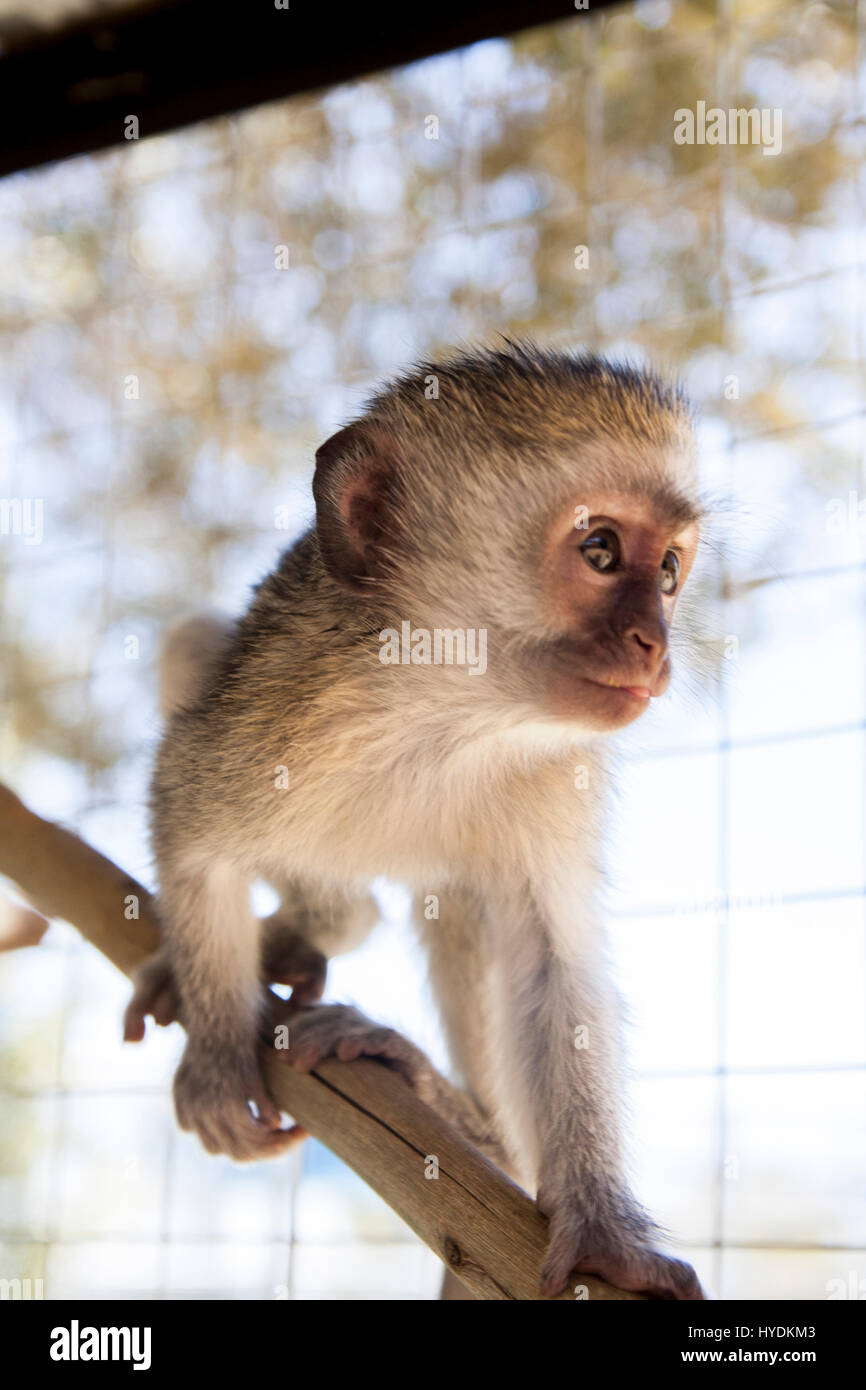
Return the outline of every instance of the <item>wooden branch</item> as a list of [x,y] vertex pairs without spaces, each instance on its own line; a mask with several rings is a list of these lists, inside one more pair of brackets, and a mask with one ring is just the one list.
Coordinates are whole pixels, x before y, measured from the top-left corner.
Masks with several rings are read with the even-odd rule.
[[7,951],[38,944],[50,924],[42,914],[4,897],[0,897],[0,951]]
[[[416,1096],[402,1076],[375,1061],[362,1059],[347,1063],[330,1059],[308,1075],[295,1071],[270,1050],[262,1051],[268,1088],[279,1105],[359,1174],[445,1263],[477,1298],[537,1300],[539,1273],[547,1241],[547,1223],[528,1196]],[[150,893],[116,865],[68,831],[31,813],[12,792],[0,785],[0,873],[13,880],[44,915],[67,920],[126,975],[157,948],[160,933]],[[629,1300],[639,1296],[616,1289],[591,1275],[577,1275],[559,1301],[574,1300],[574,1285],[584,1286],[590,1299]],[[438,1178],[425,1177],[429,1159],[437,1160]],[[126,916],[135,900],[139,918]]]

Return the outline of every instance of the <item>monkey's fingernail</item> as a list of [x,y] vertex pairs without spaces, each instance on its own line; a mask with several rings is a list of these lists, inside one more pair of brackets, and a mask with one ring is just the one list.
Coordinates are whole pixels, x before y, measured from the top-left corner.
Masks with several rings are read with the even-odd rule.
[[625,686],[624,689],[636,698],[647,700],[651,699],[651,690],[643,686]]

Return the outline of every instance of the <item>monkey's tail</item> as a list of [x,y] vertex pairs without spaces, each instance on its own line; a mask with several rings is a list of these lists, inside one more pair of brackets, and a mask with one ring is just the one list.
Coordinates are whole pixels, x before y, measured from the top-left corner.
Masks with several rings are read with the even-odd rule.
[[171,624],[163,633],[158,660],[160,712],[165,718],[195,703],[207,687],[231,641],[235,625],[233,621],[223,614],[210,610],[187,615]]

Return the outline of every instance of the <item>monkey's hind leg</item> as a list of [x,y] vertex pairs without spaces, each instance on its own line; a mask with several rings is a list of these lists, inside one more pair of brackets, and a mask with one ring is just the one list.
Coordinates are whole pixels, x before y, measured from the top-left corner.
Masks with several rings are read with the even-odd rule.
[[267,982],[287,984],[293,987],[292,1004],[299,1005],[310,1004],[321,998],[324,989],[328,959],[353,949],[364,940],[378,920],[378,909],[371,893],[343,891],[296,880],[287,880],[273,884],[280,894],[280,906],[261,923],[262,978]]
[[[436,897],[441,916],[428,921],[424,900],[417,898],[414,904],[414,922],[427,952],[430,981],[436,996],[452,1062],[465,1079],[468,1087],[481,1089],[489,1047],[485,1014],[485,1001],[490,954],[486,939],[486,925],[479,895],[469,886],[449,885]],[[478,1136],[473,1140],[503,1171],[516,1180],[518,1176],[499,1136],[494,1121],[483,1107],[473,1100],[479,1115],[484,1115],[487,1133],[480,1142]],[[441,1301],[476,1301],[475,1297],[451,1270],[445,1269],[439,1297]]]

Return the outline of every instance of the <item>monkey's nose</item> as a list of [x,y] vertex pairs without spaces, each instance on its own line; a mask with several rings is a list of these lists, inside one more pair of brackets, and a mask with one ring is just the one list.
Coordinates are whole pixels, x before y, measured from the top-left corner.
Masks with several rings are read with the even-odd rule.
[[638,646],[645,664],[659,668],[667,653],[667,638],[666,633],[655,629],[649,624],[633,624],[625,633],[625,641],[633,640]]

